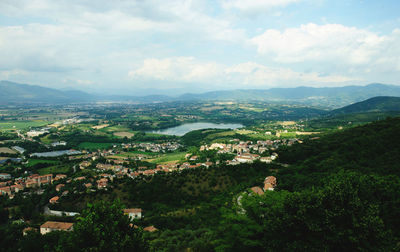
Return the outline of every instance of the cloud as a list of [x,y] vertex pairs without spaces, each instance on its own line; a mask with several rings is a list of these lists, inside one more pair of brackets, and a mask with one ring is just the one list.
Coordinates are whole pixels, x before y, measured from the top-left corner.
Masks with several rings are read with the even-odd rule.
[[237,10],[241,12],[248,13],[257,13],[267,11],[277,7],[283,7],[293,3],[300,2],[300,0],[249,0],[245,1],[241,0],[226,0],[222,1],[222,7],[226,9],[232,9]]
[[271,56],[276,62],[289,63],[311,62],[315,63],[326,62],[330,65],[335,64],[345,66],[365,66],[371,64],[386,64],[399,60],[400,39],[399,32],[395,30],[389,35],[379,35],[364,29],[360,29],[353,27],[349,27],[339,24],[333,24],[319,25],[311,23],[295,28],[289,28],[282,31],[271,29],[266,30],[263,34],[256,36],[249,41],[257,47],[258,53]]
[[167,81],[174,82],[172,81],[185,82],[209,82],[214,81],[221,76],[219,76],[223,69],[223,66],[213,62],[201,62],[197,61],[192,57],[175,57],[171,58],[159,59],[153,58],[144,60],[142,66],[129,72],[129,76],[133,79],[156,80]]
[[253,62],[242,63],[229,66],[212,62],[206,62],[200,61],[193,57],[175,57],[159,59],[153,58],[144,60],[141,66],[130,71],[129,75],[132,80],[136,82],[144,81],[147,82],[157,82],[174,83],[178,86],[183,87],[188,84],[193,83],[200,83],[208,85],[218,85],[225,88],[265,88],[284,84],[294,86],[298,86],[299,84],[318,85],[322,83],[326,85],[336,85],[360,79],[337,75],[331,75],[325,76],[315,72],[307,73],[297,72],[287,68],[272,68]]

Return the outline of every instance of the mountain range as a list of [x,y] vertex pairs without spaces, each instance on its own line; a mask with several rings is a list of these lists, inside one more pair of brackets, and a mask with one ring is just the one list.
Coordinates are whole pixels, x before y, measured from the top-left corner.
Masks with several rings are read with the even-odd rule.
[[6,81],[0,81],[0,104],[17,103],[55,103],[88,102],[108,101],[113,102],[123,102],[146,103],[172,101],[204,101],[208,100],[263,101],[274,102],[297,103],[308,105],[320,106],[330,108],[337,108],[378,96],[400,96],[400,86],[380,84],[376,83],[363,86],[325,87],[319,88],[307,87],[285,88],[226,90],[201,93],[188,93],[175,97],[160,95],[139,96],[127,95],[95,95],[80,91],[65,91],[33,85],[22,84]]

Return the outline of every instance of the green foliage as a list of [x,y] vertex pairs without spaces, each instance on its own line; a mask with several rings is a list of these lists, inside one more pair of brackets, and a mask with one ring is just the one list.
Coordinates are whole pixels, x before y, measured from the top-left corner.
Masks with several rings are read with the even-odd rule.
[[[219,250],[238,251],[260,250],[265,251],[371,251],[375,250],[386,251],[394,250],[399,239],[399,230],[397,220],[392,217],[400,215],[399,204],[399,183],[372,176],[368,176],[357,173],[343,172],[331,178],[322,188],[290,193],[284,191],[267,193],[261,197],[244,197],[242,203],[246,213],[242,214],[228,209],[221,222]],[[388,214],[387,208],[394,212]],[[387,201],[391,202],[391,206],[386,205]],[[390,182],[389,186],[384,185]]]
[[328,135],[319,139],[306,141],[302,144],[298,144],[287,148],[281,148],[278,152],[280,162],[291,164],[288,168],[282,168],[278,174],[279,188],[294,191],[321,184],[326,177],[342,170],[347,170],[358,171],[365,174],[392,175],[400,176],[400,170],[397,164],[400,162],[400,129],[400,118],[389,118],[389,119],[358,127]]
[[144,251],[146,247],[142,237],[141,231],[132,227],[128,216],[124,215],[122,211],[123,207],[117,200],[111,204],[107,202],[100,202],[93,204],[89,204],[80,217],[78,217],[78,221],[74,226],[74,230],[69,237],[67,249],[73,251],[77,249],[81,251]]
[[134,228],[127,216],[122,213],[123,206],[118,200],[111,203],[102,201],[94,204],[88,204],[87,208],[82,213],[75,224],[72,232],[51,232],[42,236],[32,232],[22,239],[19,245],[24,251],[105,251],[148,251],[147,244],[143,238],[142,230]]

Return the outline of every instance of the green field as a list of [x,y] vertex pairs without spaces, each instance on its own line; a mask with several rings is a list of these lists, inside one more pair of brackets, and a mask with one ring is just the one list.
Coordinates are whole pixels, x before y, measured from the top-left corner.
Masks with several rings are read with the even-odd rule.
[[49,124],[52,122],[46,121],[8,121],[4,122],[0,122],[0,131],[8,131],[16,129],[19,130],[27,129],[30,127],[41,127]]
[[51,167],[47,167],[39,169],[37,171],[40,175],[54,173],[65,173],[69,171],[69,167],[67,166],[49,166]]
[[179,161],[183,159],[185,157],[186,153],[187,152],[181,152],[177,153],[172,153],[164,154],[160,157],[152,159],[145,160],[152,163],[160,164],[161,163],[166,163],[174,161]]
[[109,148],[114,144],[112,143],[99,143],[87,142],[83,142],[78,145],[79,148],[84,149],[105,149]]
[[149,152],[139,151],[132,151],[128,152],[124,152],[120,154],[115,155],[115,156],[126,157],[130,157],[139,155],[143,155],[154,156],[158,155],[158,153]]
[[30,167],[31,167],[39,163],[51,164],[55,164],[59,161],[52,160],[40,159],[29,159],[27,166]]

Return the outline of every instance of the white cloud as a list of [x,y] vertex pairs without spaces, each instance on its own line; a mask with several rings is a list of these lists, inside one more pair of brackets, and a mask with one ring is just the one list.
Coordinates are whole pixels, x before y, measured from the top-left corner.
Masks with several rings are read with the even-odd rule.
[[327,62],[331,65],[335,64],[345,66],[363,66],[371,64],[386,64],[391,61],[399,61],[399,57],[400,39],[397,31],[393,31],[391,35],[381,36],[367,30],[350,27],[338,24],[333,24],[319,25],[311,23],[296,28],[289,28],[283,31],[271,29],[267,30],[262,34],[251,39],[251,43],[256,45],[259,53],[265,55],[271,55],[275,61],[279,62],[288,63],[309,62],[313,63],[322,62]]
[[283,7],[293,3],[299,2],[301,0],[245,0],[247,1],[239,0],[223,0],[222,3],[223,8],[228,9],[234,9],[247,13],[253,13],[262,12],[277,7]]
[[187,82],[210,82],[219,78],[222,71],[222,66],[213,62],[201,62],[197,61],[192,57],[173,57],[175,58],[155,59],[157,58],[146,59],[143,61],[143,65],[139,68],[129,72],[129,76],[133,79],[156,80],[167,81],[174,82],[172,81]]
[[203,62],[191,57],[173,57],[175,58],[154,59],[145,59],[140,67],[134,69],[129,72],[129,76],[135,81],[160,81],[168,83],[178,83],[175,85],[184,87],[187,83],[199,83],[216,85],[217,84],[232,88],[265,88],[275,86],[282,84],[294,86],[298,86],[299,84],[316,85],[323,83],[326,85],[336,85],[360,79],[337,75],[322,76],[321,74],[315,72],[307,73],[297,72],[287,68],[273,68],[252,62],[247,62],[229,66],[212,62]]

